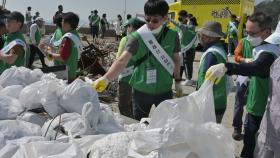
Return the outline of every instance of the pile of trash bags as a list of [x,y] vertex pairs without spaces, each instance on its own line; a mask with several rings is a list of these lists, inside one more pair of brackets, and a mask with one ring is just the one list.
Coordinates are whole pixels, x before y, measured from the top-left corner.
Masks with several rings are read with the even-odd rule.
[[212,83],[208,82],[204,83],[201,89],[185,97],[164,101],[155,109],[150,118],[144,118],[138,123],[130,124],[126,124],[119,114],[114,113],[108,105],[99,102],[98,95],[89,82],[78,79],[68,85],[62,80],[56,78],[54,74],[43,74],[39,69],[31,70],[22,67],[12,67],[1,74],[0,79],[0,158],[36,158],[40,157],[49,158],[57,157],[62,158],[172,158],[234,158],[234,144],[230,134],[223,126],[215,123],[214,104],[212,88]]

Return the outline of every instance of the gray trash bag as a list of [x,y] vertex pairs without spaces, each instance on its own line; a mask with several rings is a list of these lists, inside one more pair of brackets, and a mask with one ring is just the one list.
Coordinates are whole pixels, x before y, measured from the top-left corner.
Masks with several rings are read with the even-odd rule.
[[24,109],[18,100],[8,96],[4,96],[0,95],[0,120],[13,119],[15,119],[17,115],[18,115],[24,111]]
[[28,122],[39,125],[41,128],[47,120],[48,118],[44,116],[40,115],[36,113],[30,112],[25,112],[23,113],[19,115],[18,115],[16,119],[19,120]]
[[0,90],[0,94],[3,95],[9,96],[13,98],[18,99],[19,97],[20,92],[21,92],[24,87],[21,85],[11,85],[13,86],[9,86]]
[[90,150],[90,153],[89,158],[126,158],[128,154],[128,150],[130,145],[130,143],[133,137],[133,132],[118,132],[120,133],[115,133],[108,135],[105,137],[96,141],[95,141]]
[[43,73],[41,70],[37,69],[31,70],[24,67],[20,67],[12,66],[11,68],[6,70],[1,74],[0,79],[0,85],[4,88],[8,86],[17,85],[27,86],[28,85],[35,82],[39,81],[43,74]]
[[0,122],[0,134],[1,132],[4,136],[5,140],[11,140],[16,139],[27,136],[41,136],[41,127],[38,125],[30,123],[25,121],[15,120],[3,120],[1,121]]
[[100,107],[99,100],[97,92],[93,89],[91,85],[79,79],[77,79],[61,91],[60,92],[59,103],[68,113],[75,112],[81,114],[82,114],[82,110],[85,103],[91,102],[94,110],[96,111],[100,111]]
[[13,140],[9,140],[7,141],[5,146],[0,150],[0,157],[3,158],[10,158],[16,153],[20,146],[20,145],[31,142],[42,141],[44,140],[44,137],[38,136],[32,136],[30,137],[24,137],[17,139]]

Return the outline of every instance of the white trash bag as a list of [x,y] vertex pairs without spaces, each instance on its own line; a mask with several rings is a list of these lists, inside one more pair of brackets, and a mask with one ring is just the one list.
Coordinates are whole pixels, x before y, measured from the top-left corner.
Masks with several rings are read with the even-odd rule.
[[19,149],[12,158],[86,158],[86,156],[79,147],[79,146],[74,143],[62,143],[51,141],[40,141],[36,142],[33,142],[22,144]]
[[75,112],[81,114],[82,114],[82,109],[85,103],[91,102],[93,106],[96,111],[100,111],[99,108],[100,110],[99,100],[97,92],[91,87],[91,85],[79,79],[77,79],[74,81],[60,92],[61,96],[60,95],[59,101],[60,105],[68,112]]
[[178,121],[182,122],[186,124],[190,123],[194,123],[199,124],[209,122],[216,122],[214,102],[213,91],[213,85],[210,81],[206,81],[201,87],[198,91],[196,91],[189,95],[181,98],[174,99],[163,101],[153,112],[151,116],[150,128],[163,128],[171,122]]
[[1,132],[4,136],[5,140],[11,140],[16,139],[27,136],[41,136],[41,127],[38,125],[30,123],[25,121],[15,120],[3,120],[1,121],[0,122],[0,134]]
[[214,104],[213,90],[212,89],[213,83],[206,81],[199,90],[186,97],[164,101],[158,106],[152,114],[150,124],[146,130],[135,132],[134,137],[129,152],[129,157],[134,158],[194,158],[234,158],[234,144],[230,134],[223,126],[215,123]]
[[131,132],[120,132],[118,133],[114,133],[107,136],[103,138],[98,140],[92,145],[89,158],[126,158],[128,154],[128,150],[130,145],[130,143],[133,137],[133,133]]
[[88,115],[92,113],[88,113],[86,112],[91,111],[92,105],[91,107],[91,103],[85,105],[83,110],[83,114],[81,115],[77,113],[65,113],[59,116],[58,116],[52,120],[50,120],[43,125],[42,130],[42,136],[46,137],[48,141],[49,140],[55,140],[60,138],[64,138],[70,136],[70,134],[74,137],[80,136],[83,135],[91,135],[95,133],[95,131],[94,127],[91,127],[90,122],[88,119],[91,119],[91,116]]
[[17,120],[20,120],[28,122],[35,124],[36,124],[42,127],[47,120],[48,118],[43,116],[36,113],[30,112],[26,111],[28,112],[25,112],[21,114],[18,117],[17,115]]
[[43,74],[43,73],[41,70],[37,69],[31,70],[27,68],[23,67],[19,67],[13,66],[11,68],[6,70],[1,74],[0,79],[0,85],[4,88],[8,86],[15,85],[19,85],[26,86],[32,83],[39,81]]
[[18,100],[8,96],[0,95],[0,120],[13,119],[15,119],[17,115],[18,115],[24,111],[24,109]]
[[4,95],[9,96],[13,98],[18,99],[19,97],[20,92],[21,92],[24,87],[21,85],[11,85],[13,86],[9,86],[0,90],[0,95]]
[[95,128],[96,125],[100,114],[101,109],[100,108],[99,100],[97,92],[94,90],[90,84],[83,81],[79,79],[77,79],[61,91],[59,93],[59,104],[66,112],[71,113],[78,113],[82,115],[83,111],[83,108],[86,104],[87,106],[91,105],[91,106],[90,110],[84,112],[87,112],[86,116],[87,116],[90,123],[91,127]]
[[46,96],[50,95],[48,94],[53,94],[58,95],[56,93],[58,89],[63,88],[63,85],[60,84],[59,80],[43,80],[36,82],[25,87],[21,92],[19,96],[19,99],[23,106],[29,110],[32,109],[41,108],[43,107],[42,102],[46,100]]
[[4,136],[0,131],[0,150],[6,145],[6,141]]
[[115,117],[115,116],[111,110],[110,110],[109,106],[105,104],[101,104],[101,113],[100,111],[97,127],[97,134],[109,134],[118,132],[122,132],[125,131],[124,129]]
[[0,157],[3,158],[10,158],[16,153],[19,148],[19,146],[26,143],[40,141],[44,141],[44,137],[38,136],[32,136],[30,137],[24,137],[17,139],[13,140],[9,140],[7,141],[5,146],[0,150]]

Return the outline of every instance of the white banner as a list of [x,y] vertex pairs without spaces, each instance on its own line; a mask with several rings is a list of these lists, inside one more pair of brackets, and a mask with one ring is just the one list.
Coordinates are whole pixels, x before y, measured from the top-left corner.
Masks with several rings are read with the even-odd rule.
[[155,57],[161,64],[170,74],[171,75],[173,75],[173,73],[175,65],[172,59],[165,51],[158,42],[152,33],[149,29],[146,24],[136,31],[139,33],[145,44]]

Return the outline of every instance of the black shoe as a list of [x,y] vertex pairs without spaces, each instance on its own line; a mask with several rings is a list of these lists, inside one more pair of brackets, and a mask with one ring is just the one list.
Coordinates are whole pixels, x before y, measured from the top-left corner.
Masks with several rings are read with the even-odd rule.
[[241,130],[235,129],[234,130],[234,131],[232,135],[233,139],[237,141],[239,141],[243,140],[243,133],[242,135]]

